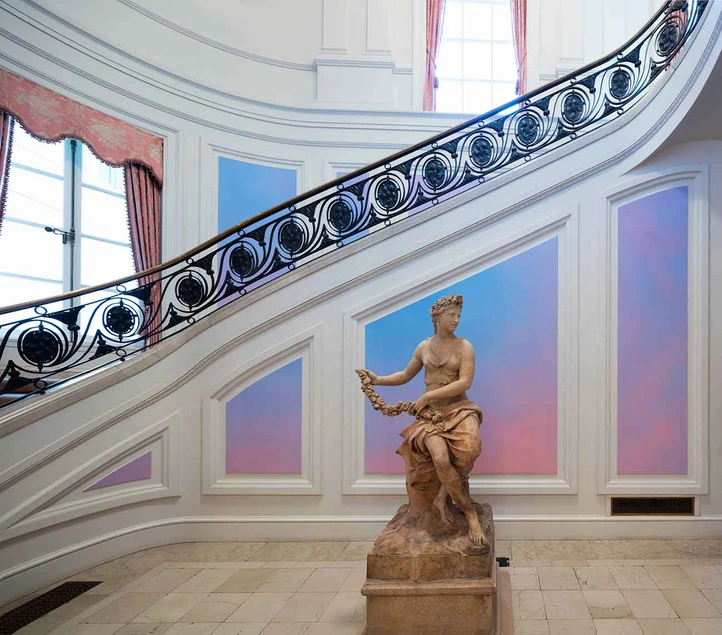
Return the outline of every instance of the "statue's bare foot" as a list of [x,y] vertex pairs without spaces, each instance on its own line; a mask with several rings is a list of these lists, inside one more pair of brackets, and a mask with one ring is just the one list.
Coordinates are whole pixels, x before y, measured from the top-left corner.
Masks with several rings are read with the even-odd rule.
[[479,521],[478,516],[474,510],[472,510],[465,514],[469,528],[469,538],[472,544],[481,546],[485,544],[486,540]]
[[438,510],[443,524],[449,525],[453,524],[453,517],[448,507],[447,502],[447,496],[445,493],[443,497],[437,496],[434,501],[434,505]]

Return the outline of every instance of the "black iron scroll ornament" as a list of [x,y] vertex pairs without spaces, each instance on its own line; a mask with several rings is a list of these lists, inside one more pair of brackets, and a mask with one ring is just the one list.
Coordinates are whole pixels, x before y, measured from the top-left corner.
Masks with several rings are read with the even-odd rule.
[[0,399],[0,408],[123,358],[148,347],[150,341],[165,340],[280,275],[348,245],[379,225],[388,225],[484,183],[583,136],[629,112],[649,91],[650,87],[676,56],[702,19],[708,0],[671,0],[667,3],[633,39],[614,53],[570,75],[389,158],[316,189],[238,225],[192,251],[164,265],[101,288],[86,289],[57,298],[0,309]]

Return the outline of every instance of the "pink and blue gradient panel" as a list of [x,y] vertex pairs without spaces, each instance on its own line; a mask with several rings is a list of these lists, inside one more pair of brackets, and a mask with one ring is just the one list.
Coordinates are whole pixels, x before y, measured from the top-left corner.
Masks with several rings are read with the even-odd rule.
[[[477,371],[468,397],[480,406],[485,416],[480,430],[484,449],[473,470],[476,474],[557,474],[557,352],[558,240],[554,238],[367,325],[365,334],[367,367],[378,374],[390,374],[405,368],[419,342],[434,334],[428,310],[435,299],[453,292],[464,295],[464,305],[457,335],[469,339],[475,350]],[[367,400],[365,407],[365,474],[404,474],[404,462],[395,452],[400,442],[399,432],[412,421],[405,413],[395,418],[385,417],[372,409]],[[407,385],[396,387],[377,387],[377,392],[389,403],[415,400],[424,391],[423,370]]]
[[115,470],[88,487],[85,491],[99,489],[116,485],[150,479],[152,475],[152,452],[148,451]]
[[687,340],[688,196],[686,187],[677,187],[630,203],[620,208],[618,214],[618,387],[617,420],[618,431],[617,470],[618,474],[687,474]]
[[302,449],[302,359],[297,359],[260,379],[231,399],[226,405],[226,474],[300,474]]
[[256,164],[219,156],[218,171],[218,233],[222,232],[242,221],[274,207],[279,204],[296,196],[297,192],[297,170]]

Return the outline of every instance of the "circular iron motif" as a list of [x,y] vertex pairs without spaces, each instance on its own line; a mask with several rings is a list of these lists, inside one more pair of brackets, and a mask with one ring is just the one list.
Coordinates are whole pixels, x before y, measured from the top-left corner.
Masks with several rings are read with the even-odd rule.
[[254,259],[253,255],[245,245],[241,245],[240,247],[236,247],[231,253],[229,260],[230,267],[235,274],[242,278],[248,276],[253,270]]
[[610,91],[613,97],[620,99],[624,98],[628,94],[631,83],[631,79],[628,73],[622,70],[618,70],[613,73],[610,82]]
[[539,123],[535,118],[529,115],[526,115],[521,118],[517,124],[517,130],[516,130],[518,139],[525,145],[531,145],[537,138],[539,131]]
[[387,177],[380,184],[377,191],[377,198],[382,207],[388,210],[394,207],[398,204],[400,197],[400,191],[398,186],[392,179]]
[[190,276],[180,280],[177,286],[176,292],[177,296],[182,303],[190,307],[191,306],[199,304],[203,296],[203,286],[200,281]]
[[22,336],[19,348],[23,358],[33,364],[40,366],[47,364],[52,361],[58,356],[61,344],[57,336],[45,330],[37,329],[28,332]]
[[112,306],[106,313],[104,323],[107,329],[113,333],[120,336],[124,335],[132,331],[135,325],[136,317],[132,311],[123,305]]
[[283,226],[280,232],[280,242],[282,247],[287,251],[293,253],[299,250],[303,244],[304,233],[302,228],[296,222],[292,221],[283,225]]
[[472,160],[478,165],[482,167],[486,165],[491,161],[493,153],[493,147],[490,141],[483,137],[477,137],[472,143],[470,149],[470,155]]
[[584,108],[584,101],[580,95],[576,93],[571,93],[564,99],[562,113],[563,117],[569,122],[573,124],[577,123],[582,119]]
[[673,23],[668,24],[661,30],[658,41],[658,51],[663,55],[669,54],[674,48],[678,42],[680,35],[678,24]]
[[442,186],[446,178],[446,167],[440,159],[436,158],[433,158],[424,165],[423,172],[423,176],[426,181],[433,189],[437,189]]
[[349,228],[351,224],[353,215],[352,210],[346,202],[342,200],[336,200],[331,206],[329,212],[329,223],[337,232],[341,232]]

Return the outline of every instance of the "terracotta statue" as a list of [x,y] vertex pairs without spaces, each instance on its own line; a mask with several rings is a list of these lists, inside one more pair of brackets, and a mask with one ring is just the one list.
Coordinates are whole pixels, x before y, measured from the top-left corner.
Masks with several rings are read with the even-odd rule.
[[[447,502],[449,495],[467,519],[469,539],[473,545],[484,545],[487,539],[483,532],[474,506],[478,507],[469,494],[468,476],[481,450],[479,431],[482,415],[480,408],[467,398],[466,392],[471,386],[475,370],[474,350],[468,341],[453,334],[459,322],[463,301],[462,296],[452,294],[435,301],[430,310],[435,334],[418,345],[411,360],[404,370],[387,376],[379,376],[368,370],[356,370],[362,381],[362,388],[376,409],[392,416],[404,411],[416,416],[415,421],[400,433],[404,440],[397,451],[406,461],[406,481],[409,498],[408,514],[421,516],[431,503],[438,511],[442,522],[449,525],[454,521]],[[426,391],[414,402],[402,402],[394,406],[389,406],[372,390],[371,385],[394,386],[405,384],[415,377],[424,368]]]

